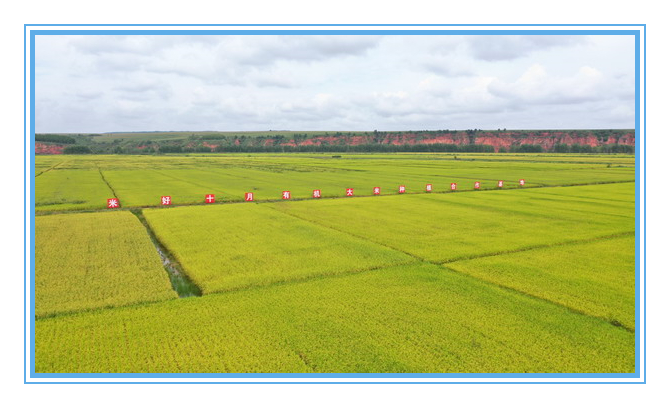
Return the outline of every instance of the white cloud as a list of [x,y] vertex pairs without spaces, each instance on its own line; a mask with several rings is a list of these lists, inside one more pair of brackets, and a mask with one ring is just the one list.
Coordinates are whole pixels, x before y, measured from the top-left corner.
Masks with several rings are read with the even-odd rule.
[[493,35],[480,35],[478,36],[471,36],[467,42],[473,56],[477,59],[488,61],[512,60],[524,57],[533,53],[558,47],[567,47],[584,42],[584,37],[580,36],[560,35],[526,35],[528,36],[514,35],[499,36]]
[[535,64],[530,67],[515,82],[506,82],[497,79],[491,82],[488,88],[493,95],[513,101],[538,104],[572,104],[582,102],[600,100],[611,96],[611,91],[608,82],[602,72],[592,67],[584,66],[570,76],[553,76],[547,73],[546,69],[541,64]]
[[[629,114],[634,105],[633,47],[629,38],[612,36],[601,42],[600,37],[542,36],[355,36],[273,36],[254,35],[248,36],[38,36],[36,44],[36,124],[38,132],[103,132],[115,130],[261,130],[275,128],[298,130],[371,130],[549,127],[564,124],[568,127],[632,127],[635,119]],[[589,110],[598,114],[586,115]]]

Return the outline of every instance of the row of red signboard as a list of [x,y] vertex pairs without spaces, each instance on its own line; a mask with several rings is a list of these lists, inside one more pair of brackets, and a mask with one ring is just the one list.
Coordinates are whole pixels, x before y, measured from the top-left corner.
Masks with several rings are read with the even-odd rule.
[[[107,208],[117,208],[121,205],[117,198],[111,198],[107,200]],[[171,196],[161,196],[161,205],[171,205],[172,201]],[[205,203],[215,203],[215,194],[207,194],[205,197]],[[245,201],[254,201],[254,192],[247,192],[244,197]],[[291,199],[291,191],[282,191],[282,199],[286,200]],[[317,189],[313,191],[312,198],[321,198],[321,189]],[[373,195],[381,195],[381,187],[373,187]],[[347,188],[345,196],[354,196],[354,188]],[[401,194],[406,192],[406,189],[404,185],[400,185],[397,192]],[[426,184],[425,192],[432,192],[433,188],[432,184]],[[457,190],[457,183],[451,183],[450,187],[452,191]],[[478,181],[474,183],[474,188],[478,190],[482,184]],[[497,186],[502,189],[504,183],[502,180],[499,180]],[[519,186],[524,186],[526,181],[522,178],[519,182]]]

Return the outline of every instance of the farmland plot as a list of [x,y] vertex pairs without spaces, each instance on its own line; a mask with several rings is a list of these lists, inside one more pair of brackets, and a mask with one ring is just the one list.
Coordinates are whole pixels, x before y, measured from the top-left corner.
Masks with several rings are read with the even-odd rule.
[[124,206],[128,207],[137,206],[161,206],[161,196],[172,196],[172,204],[180,204],[199,203],[203,202],[205,194],[214,194],[218,196],[221,202],[222,185],[207,179],[212,177],[203,171],[190,169],[176,170],[164,170],[134,170],[104,171],[105,176],[113,186]]
[[35,328],[37,372],[328,372],[428,372],[449,373],[482,372],[498,373],[551,372],[633,372],[635,368],[635,335],[600,319],[574,313],[565,308],[503,289],[434,265],[415,263],[356,274],[181,300],[39,320]]
[[114,197],[113,193],[105,183],[97,170],[62,170],[58,168],[43,173],[35,179],[35,210],[38,212],[42,211],[75,210],[97,208],[106,208],[106,199]]
[[35,163],[35,175],[36,177],[40,175],[45,172],[57,167],[67,162],[67,158],[56,156],[40,156],[39,159]]
[[[272,168],[250,167],[219,168],[214,166],[206,169],[196,168],[172,169],[114,170],[104,170],[105,176],[118,194],[125,206],[155,206],[162,195],[171,195],[174,204],[185,204],[202,203],[205,194],[215,194],[218,202],[243,201],[245,192],[253,192],[255,201],[278,200],[284,190],[291,191],[294,198],[310,198],[314,189],[320,189],[323,197],[342,197],[347,188],[353,188],[356,196],[371,196],[373,187],[380,187],[382,195],[397,194],[399,185],[405,185],[407,193],[425,191],[425,185],[429,182],[433,183],[436,192],[449,190],[451,182],[457,182],[461,189],[473,189],[474,183],[472,179],[455,176],[400,173],[396,167],[395,173],[386,173],[383,167],[375,170],[365,169],[331,169],[316,171],[312,168],[303,171],[298,167],[293,170],[286,169],[279,171]],[[496,181],[482,181],[482,189],[495,188]]]
[[[321,189],[323,197],[342,197],[346,188],[354,188],[356,196],[372,195],[372,187],[381,187],[382,195],[397,194],[399,185],[405,185],[407,193],[423,192],[427,183],[433,183],[435,191],[448,191],[451,183],[457,183],[459,191],[473,190],[475,181],[481,182],[481,189],[497,189],[497,180],[504,180],[504,189],[518,189],[520,179],[526,179],[526,187],[604,182],[635,181],[634,167],[609,167],[608,157],[586,157],[587,162],[553,162],[551,156],[516,156],[520,160],[507,160],[505,155],[459,155],[456,161],[453,156],[441,154],[411,155],[402,154],[392,155],[345,155],[341,158],[320,154],[264,154],[244,155],[223,154],[192,156],[64,156],[62,160],[67,160],[67,171],[59,168],[66,180],[53,180],[46,175],[55,171],[46,172],[35,179],[38,193],[38,210],[53,210],[95,208],[104,208],[109,189],[95,176],[99,169],[116,193],[123,206],[160,206],[160,196],[171,195],[175,204],[203,203],[204,194],[215,194],[218,201],[243,201],[244,192],[254,192],[257,200],[278,200],[283,190],[292,191],[294,198],[309,198],[313,189]],[[54,161],[51,157],[37,156],[36,167],[41,171]],[[100,191],[95,194],[87,190]]]
[[[623,231],[634,231],[635,217],[634,184],[630,183],[618,183],[620,184],[537,189],[520,191],[488,192],[483,196],[477,196],[473,194],[464,194],[455,199],[449,200],[450,204],[493,211],[503,214],[516,214],[554,219],[568,220],[582,223],[582,229],[590,229],[597,231],[600,226],[619,223],[622,228],[629,228]],[[437,197],[439,201],[444,197]]]
[[[546,153],[514,153],[491,155],[492,154],[470,153],[462,153],[458,155],[465,159],[505,161],[530,162],[557,163],[565,162],[580,163],[590,163],[611,164],[617,166],[624,166],[635,167],[635,156],[630,154],[570,154],[562,153],[558,154]],[[446,153],[441,154],[446,156]]]
[[[112,194],[101,173],[125,206],[160,206],[160,196],[169,194],[180,207],[143,209],[144,217],[154,233],[202,292],[204,296],[178,299],[143,226],[128,210],[36,217],[35,356],[36,372],[152,372],[201,373],[280,372],[549,373],[626,373],[635,372],[635,173],[628,156],[471,155],[429,154],[368,155],[256,154],[180,156],[66,156],[41,162],[36,183],[39,211],[74,211],[103,207]],[[318,187],[324,199],[280,200],[282,190],[291,190],[292,198],[309,198]],[[219,203],[242,200],[246,191],[254,192],[257,203]],[[612,182],[616,184],[537,188],[591,182]],[[216,204],[203,204],[204,194],[216,194]],[[458,183],[457,193],[443,193],[452,181]],[[382,197],[370,197],[375,186],[382,187]],[[346,187],[356,190],[353,198],[343,198]],[[472,191],[474,181],[481,181],[483,191]],[[434,193],[423,193],[426,183],[433,183]],[[416,194],[398,194],[399,185]],[[506,181],[503,190],[495,187],[497,179]],[[524,188],[518,186],[519,177],[529,181]]]
[[[405,252],[422,259],[438,263],[485,255],[489,255],[578,240],[585,240],[634,231],[635,221],[631,205],[614,203],[610,209],[606,203],[574,197],[569,205],[560,199],[543,199],[540,204],[530,201],[538,189],[523,191],[522,195],[504,191],[496,191],[456,194],[427,194],[398,197],[373,197],[354,200],[333,200],[316,203],[307,201],[268,204],[281,211],[301,219],[332,228]],[[569,187],[575,191],[583,187]],[[606,193],[606,185],[601,190]]]
[[170,209],[152,209],[144,211],[144,215],[157,236],[179,262],[189,276],[202,290],[204,294],[251,286],[265,285],[278,282],[359,271],[413,261],[411,257],[397,251],[289,216],[270,208],[265,204],[244,203],[221,206],[199,207],[182,207]]
[[446,185],[453,181],[461,180],[462,189],[473,190],[474,180],[483,182],[482,188],[496,188],[496,181],[501,180],[505,181],[504,188],[517,187],[519,179],[524,179],[529,182],[527,186],[565,185],[586,183],[620,181],[634,181],[634,167],[618,168],[609,168],[606,164],[534,162],[523,162],[497,161],[496,156],[492,156],[487,160],[478,160],[470,161],[466,158],[457,160],[442,158],[433,158],[429,156],[422,160],[416,159],[354,159],[347,162],[343,162],[342,166],[351,166],[362,171],[368,171],[377,176],[388,174],[407,177],[411,181],[419,183],[429,178],[436,183]]
[[95,213],[39,216],[35,218],[36,239],[35,260],[35,315],[41,317],[66,312],[72,312],[104,307],[118,306],[141,302],[172,299],[177,297],[163,268],[159,257],[144,228],[133,214],[127,212]]
[[628,211],[626,215],[634,215],[635,201],[635,183],[619,183],[615,184],[582,186],[576,187],[563,187],[532,190],[532,194],[537,197],[550,196],[554,198],[573,199],[584,199],[599,202],[605,206],[621,205],[621,203],[626,203]]
[[560,304],[589,315],[597,316],[632,330],[635,330],[635,237],[631,235],[623,237],[603,240],[583,244],[567,245],[462,261],[446,264],[448,268],[506,287]]

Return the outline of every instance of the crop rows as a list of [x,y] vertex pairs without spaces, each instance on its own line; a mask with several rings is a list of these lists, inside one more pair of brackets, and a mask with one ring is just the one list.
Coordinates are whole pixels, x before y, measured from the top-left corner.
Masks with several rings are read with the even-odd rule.
[[72,312],[104,307],[120,306],[141,302],[172,299],[177,297],[163,268],[159,257],[145,230],[135,216],[128,212],[68,214],[35,217],[35,315],[41,317],[66,312]]
[[[421,259],[437,263],[555,244],[569,241],[589,239],[634,231],[635,223],[633,209],[635,204],[600,201],[575,197],[568,201],[560,197],[542,194],[540,188],[521,192],[492,191],[481,194],[433,195],[428,194],[397,197],[379,197],[363,198],[342,203],[343,199],[320,202],[302,201],[293,203],[281,202],[271,204],[274,208],[298,218],[341,231],[411,254]],[[611,190],[625,189],[630,190],[632,186],[618,185],[588,186],[605,196]],[[583,187],[566,187],[560,189],[578,191]]]
[[[124,207],[153,205],[141,211],[150,229],[204,296],[177,299],[143,224],[127,210],[36,217],[36,277],[35,372],[323,372],[505,373],[510,372],[629,373],[635,371],[635,182],[631,167],[607,167],[594,156],[583,157],[591,163],[535,163],[532,154],[506,163],[454,160],[447,155],[344,155],[342,160],[305,156],[257,155],[250,157],[225,155],[198,157],[124,157],[66,158],[36,178],[61,187],[63,200],[75,197],[69,175],[85,174],[91,177],[75,203],[48,204],[38,208],[80,209],[97,207],[98,196],[106,200],[111,185]],[[447,180],[458,181],[459,190],[476,179],[492,183],[499,179],[529,178],[535,186],[611,181],[618,183],[567,187],[495,189],[464,194],[397,194],[397,186],[404,183],[410,192],[422,191],[428,181],[441,190],[449,189]],[[373,186],[381,186],[386,196],[343,199],[280,200],[282,190],[290,190],[295,198],[310,197],[314,187],[341,197],[348,186],[371,196]],[[202,202],[205,194],[216,194],[217,202],[241,200],[251,185],[259,203],[160,207],[160,195],[172,195],[175,203]]]
[[490,282],[557,303],[586,314],[599,317],[631,330],[635,330],[635,237],[631,235],[621,237],[580,244],[573,244],[468,260],[446,264],[447,268]]
[[[431,183],[436,191],[449,191],[451,183],[457,183],[459,191],[473,190],[475,181],[481,182],[481,189],[497,189],[497,180],[505,180],[505,189],[518,187],[519,179],[525,179],[528,187],[539,186],[609,182],[634,181],[634,168],[629,165],[609,167],[614,159],[609,157],[587,157],[594,162],[577,163],[543,162],[554,157],[521,156],[530,161],[502,160],[492,161],[496,156],[474,156],[469,160],[454,159],[447,155],[348,155],[340,159],[325,155],[255,155],[247,157],[236,155],[211,155],[202,157],[166,156],[127,156],[61,157],[66,163],[36,177],[36,211],[55,211],[105,208],[107,198],[119,198],[122,207],[160,206],[160,196],[171,196],[173,204],[203,203],[206,194],[215,194],[217,202],[243,201],[245,192],[253,192],[256,200],[278,200],[283,190],[290,190],[294,198],[310,198],[314,189],[321,189],[323,197],[342,197],[346,188],[353,188],[356,195],[372,195],[372,187],[381,187],[382,194],[397,194],[399,185],[405,185],[408,193],[425,191],[426,184]],[[39,156],[36,159],[39,170],[52,163],[52,159]]]
[[105,207],[107,198],[113,197],[113,193],[101,178],[99,171],[95,170],[64,170],[59,168],[45,172],[36,179],[35,210],[57,211],[62,210]]
[[36,372],[425,372],[634,372],[634,335],[598,319],[573,313],[564,308],[507,291],[429,264],[417,263],[358,274],[197,298],[41,320],[36,323]]
[[211,293],[245,287],[306,278],[321,275],[330,275],[375,268],[411,261],[411,257],[385,247],[285,215],[265,205],[250,205],[239,204],[230,206],[192,207],[147,210],[143,213],[156,235],[181,264],[190,278],[206,293]]
[[[538,190],[529,190],[520,195],[512,192],[487,192],[485,198],[473,195],[430,195],[395,197],[373,197],[350,201],[344,200],[281,202],[258,205],[238,204],[226,206],[190,207],[145,210],[144,214],[154,233],[175,257],[205,294],[237,288],[380,267],[407,261],[413,257],[437,263],[575,241],[592,239],[635,231],[631,203],[581,197],[547,195]],[[630,189],[625,184],[593,186],[581,193],[598,195]],[[583,187],[563,188],[569,193]],[[540,229],[542,234],[528,233]]]

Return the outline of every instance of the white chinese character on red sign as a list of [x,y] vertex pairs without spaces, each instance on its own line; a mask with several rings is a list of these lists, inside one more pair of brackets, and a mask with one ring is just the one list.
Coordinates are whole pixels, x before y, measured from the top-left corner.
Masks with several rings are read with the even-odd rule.
[[456,190],[457,186],[457,184],[455,183],[451,183],[451,190]]
[[162,205],[170,205],[171,203],[171,196],[163,196],[162,195],[161,200]]
[[373,194],[375,195],[379,195],[381,190],[380,191],[380,187],[374,187],[373,190]]
[[525,185],[525,181],[524,179],[520,179],[519,182],[520,185],[523,186]]
[[252,192],[249,192],[245,193],[245,201],[253,201],[253,194]]
[[504,181],[500,180],[498,182],[498,187],[501,188],[503,187],[503,182]]
[[426,184],[426,192],[431,192],[432,190],[432,184]]
[[476,181],[478,182],[475,182],[474,187],[476,189],[480,189],[480,182]]
[[320,198],[321,196],[321,190],[319,189],[315,190],[313,190],[313,198]]
[[346,196],[353,196],[354,191],[353,188],[350,188],[346,189]]
[[283,191],[282,195],[282,199],[290,199],[291,196],[290,191]]
[[406,186],[402,185],[400,186],[399,187],[399,193],[404,193],[405,191],[405,187]]
[[209,194],[205,196],[205,200],[207,203],[211,203],[215,202],[215,196],[211,194]]
[[109,198],[111,199],[107,199],[107,202],[108,208],[118,208],[120,204],[119,205],[119,200],[116,198]]

